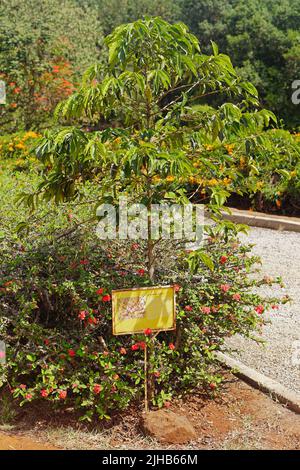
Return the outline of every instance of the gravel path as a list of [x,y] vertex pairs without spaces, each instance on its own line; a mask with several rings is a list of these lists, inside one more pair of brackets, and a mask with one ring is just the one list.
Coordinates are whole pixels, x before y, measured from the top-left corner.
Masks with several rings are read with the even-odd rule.
[[238,358],[247,365],[276,380],[292,390],[300,392],[300,233],[279,231],[252,227],[249,236],[241,238],[255,244],[253,252],[261,257],[263,262],[262,269],[263,273],[273,277],[281,276],[285,284],[284,288],[275,286],[263,288],[266,295],[275,296],[289,295],[293,299],[292,303],[280,306],[278,310],[271,311],[266,314],[271,323],[264,327],[262,333],[255,336],[267,341],[266,345],[257,344],[253,341],[236,336],[227,342],[227,346],[238,349],[238,352],[231,352],[232,355]]

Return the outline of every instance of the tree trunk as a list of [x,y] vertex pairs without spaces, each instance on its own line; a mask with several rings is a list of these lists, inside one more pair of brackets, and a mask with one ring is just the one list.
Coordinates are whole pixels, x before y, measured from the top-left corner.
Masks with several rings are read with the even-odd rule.
[[152,282],[154,281],[155,269],[155,268],[154,245],[151,234],[151,204],[148,204],[148,232],[147,249],[148,273],[149,277]]

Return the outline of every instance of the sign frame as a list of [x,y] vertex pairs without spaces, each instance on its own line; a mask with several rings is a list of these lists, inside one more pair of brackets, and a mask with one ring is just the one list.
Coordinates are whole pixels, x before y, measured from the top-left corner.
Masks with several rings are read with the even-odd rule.
[[115,294],[123,292],[149,291],[165,289],[173,289],[172,302],[172,326],[167,328],[161,327],[156,328],[150,325],[149,324],[149,328],[154,332],[167,331],[172,331],[176,329],[176,293],[174,285],[163,285],[159,286],[152,286],[140,287],[128,288],[112,290],[112,327],[113,335],[116,336],[135,334],[139,334],[143,333],[147,326],[141,330],[127,331],[121,332],[116,329],[117,310],[116,305],[116,298]]

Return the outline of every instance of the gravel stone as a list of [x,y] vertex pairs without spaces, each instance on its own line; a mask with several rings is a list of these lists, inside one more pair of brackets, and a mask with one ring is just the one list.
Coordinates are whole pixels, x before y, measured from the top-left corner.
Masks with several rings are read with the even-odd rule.
[[262,258],[262,271],[264,275],[269,275],[273,277],[281,276],[285,285],[284,289],[279,286],[264,287],[263,293],[270,297],[287,295],[292,298],[292,302],[285,305],[279,305],[279,310],[272,310],[264,314],[271,323],[263,327],[262,333],[256,333],[254,336],[266,342],[265,344],[258,344],[251,340],[237,335],[226,341],[226,347],[231,348],[230,355],[239,359],[245,364],[274,379],[286,387],[297,392],[300,392],[300,233],[251,227],[249,235],[240,237],[242,241],[256,244],[252,252]]

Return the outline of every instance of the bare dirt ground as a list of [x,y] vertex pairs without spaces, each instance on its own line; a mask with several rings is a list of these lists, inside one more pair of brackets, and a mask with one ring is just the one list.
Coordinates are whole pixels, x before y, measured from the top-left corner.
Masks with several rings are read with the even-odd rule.
[[49,445],[47,446],[41,443],[35,441],[27,437],[13,436],[8,434],[0,433],[0,450],[54,450],[55,448]]
[[63,412],[55,412],[36,406],[27,407],[19,414],[13,427],[8,431],[0,431],[0,449],[82,449],[86,450],[133,449],[249,449],[300,449],[300,416],[280,405],[267,396],[230,375],[221,394],[214,400],[195,394],[173,402],[170,410],[187,416],[195,427],[197,434],[197,439],[186,446],[170,445],[163,445],[143,435],[140,428],[141,409],[134,407],[125,413],[114,416],[111,420],[99,425],[87,426],[78,422],[72,409],[68,409]]

